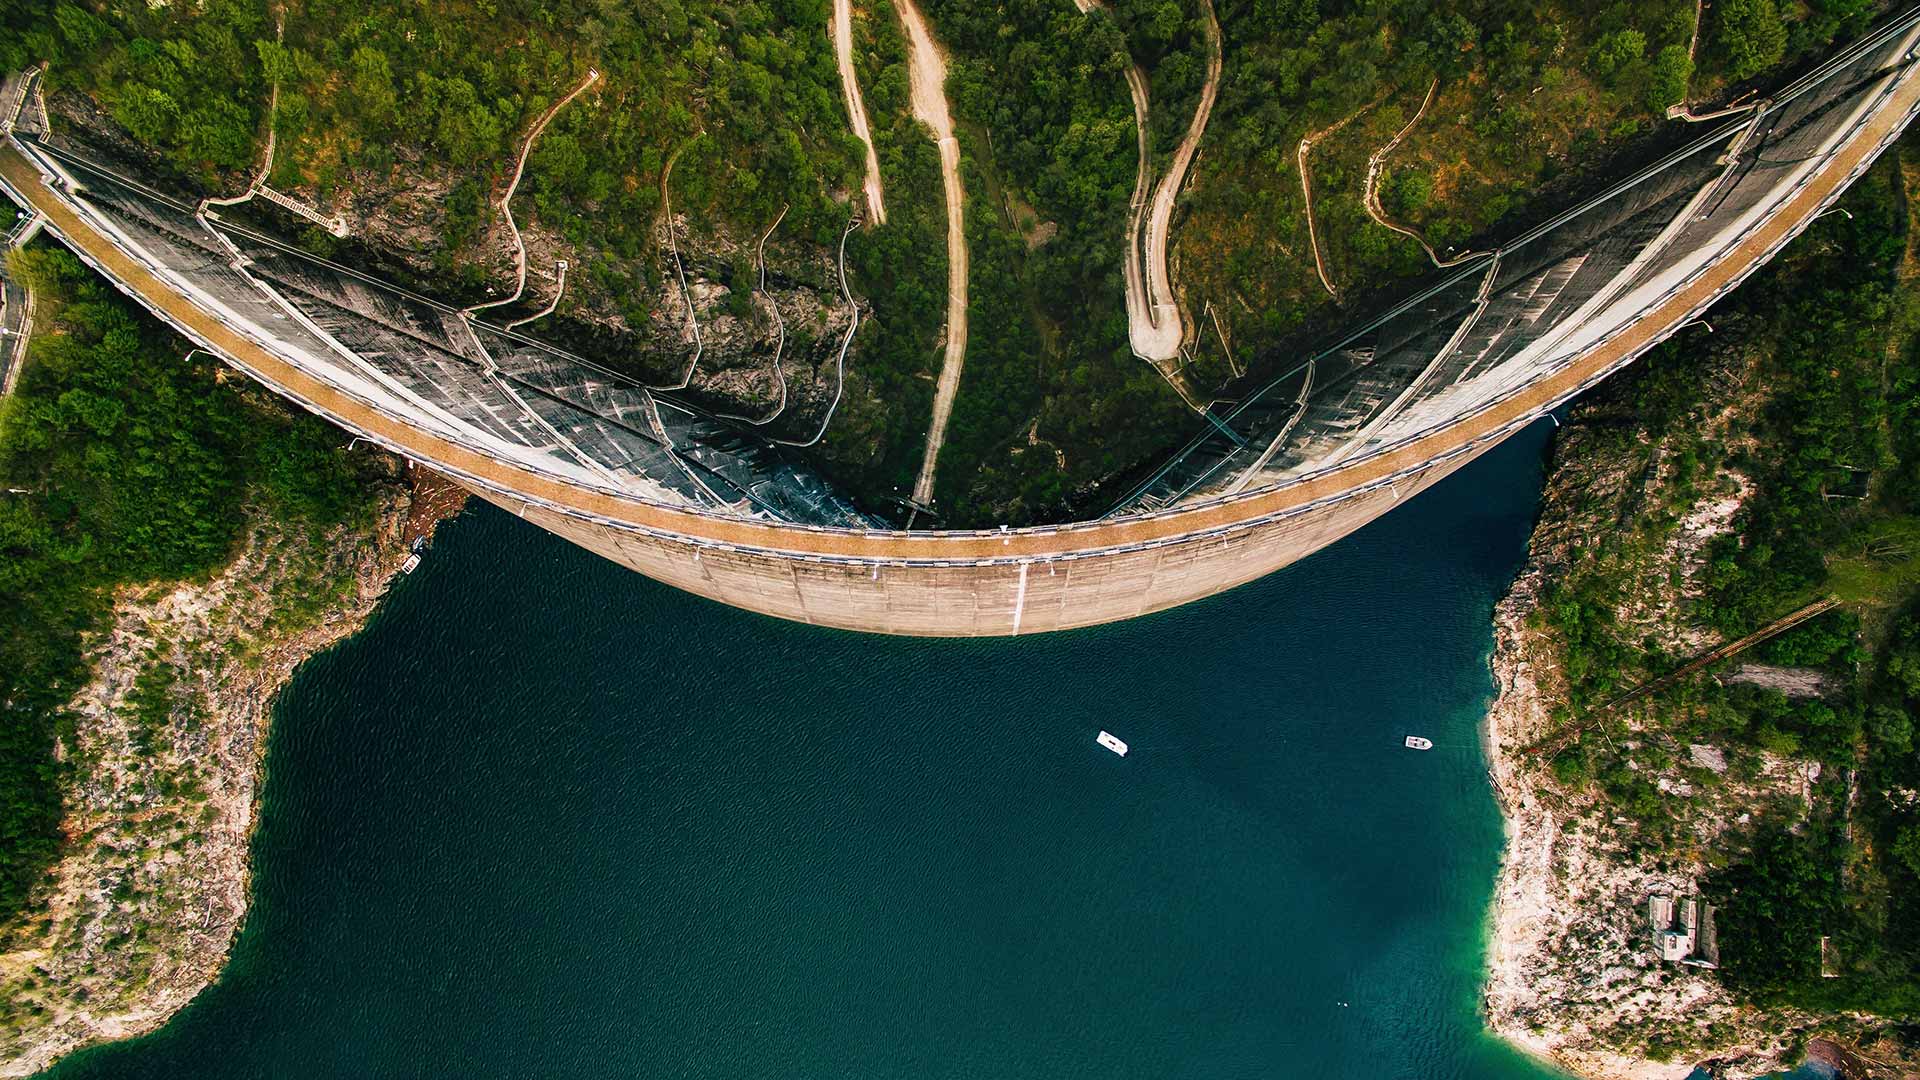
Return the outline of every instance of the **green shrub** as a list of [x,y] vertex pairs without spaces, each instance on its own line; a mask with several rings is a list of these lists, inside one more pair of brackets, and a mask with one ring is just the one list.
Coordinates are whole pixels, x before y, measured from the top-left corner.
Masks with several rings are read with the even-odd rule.
[[1718,23],[1717,46],[1727,63],[1729,74],[1736,80],[1749,78],[1779,62],[1785,54],[1788,35],[1774,0],[1721,0],[1713,7]]

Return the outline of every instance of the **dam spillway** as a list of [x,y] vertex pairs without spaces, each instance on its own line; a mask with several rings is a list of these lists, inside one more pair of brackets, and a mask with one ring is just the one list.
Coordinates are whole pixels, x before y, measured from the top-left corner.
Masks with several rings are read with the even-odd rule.
[[1097,520],[997,531],[905,531],[887,528],[837,493],[800,455],[579,357],[241,228],[118,173],[31,122],[12,124],[0,156],[0,184],[91,265],[200,347],[359,436],[447,473],[481,496],[625,566],[701,595],[775,616],[864,631],[938,635],[1024,634],[1129,618],[1223,591],[1295,561],[1358,528],[1645,352],[1737,285],[1829,206],[1902,131],[1920,105],[1914,61],[1919,9],[1897,18],[1747,112],[1726,119],[1662,160],[1487,254],[1454,268],[1407,300],[1208,417],[1201,433]]

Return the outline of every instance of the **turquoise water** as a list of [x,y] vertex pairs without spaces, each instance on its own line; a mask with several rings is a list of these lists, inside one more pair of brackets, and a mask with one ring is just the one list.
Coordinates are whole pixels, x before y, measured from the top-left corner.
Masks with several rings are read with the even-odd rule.
[[[1489,611],[1517,567],[1537,496],[1544,427],[1537,427],[1442,486],[1318,557],[1231,595],[1121,626],[1013,641],[925,642],[815,630],[737,612],[655,585],[486,507],[467,512],[359,636],[303,668],[277,710],[256,850],[256,904],[222,980],[155,1036],[78,1055],[51,1075],[78,1078],[562,1077],[863,1078],[1537,1078],[1548,1075],[1485,1035],[1476,1012],[1485,920],[1502,834],[1476,735],[1488,694]],[[1093,744],[1103,726],[1134,745],[1124,760]],[[1432,753],[1402,749],[1406,733],[1434,738]]]

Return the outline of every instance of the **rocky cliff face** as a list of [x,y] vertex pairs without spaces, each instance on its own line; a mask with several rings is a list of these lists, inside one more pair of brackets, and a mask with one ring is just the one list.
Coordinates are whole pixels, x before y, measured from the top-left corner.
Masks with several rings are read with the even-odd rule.
[[[523,195],[514,202],[516,222],[526,251],[527,283],[522,301],[488,311],[489,321],[509,322],[537,315],[558,300],[553,312],[526,324],[523,330],[579,351],[652,385],[674,386],[688,379],[682,396],[783,437],[816,431],[839,386],[837,357],[853,315],[839,289],[837,252],[791,236],[770,235],[765,250],[767,289],[757,291],[759,234],[745,235],[727,225],[696,223],[684,212],[662,217],[650,229],[648,251],[628,259],[597,244],[573,242],[558,225],[541,220],[531,200]],[[339,187],[321,209],[346,221],[352,239],[424,278],[445,278],[447,203],[455,182],[423,162],[403,163],[393,176],[358,176]],[[510,295],[516,261],[512,234],[499,214],[495,191],[480,245],[460,257],[482,283],[473,300]],[[854,364],[860,344],[857,339],[848,354]],[[560,262],[568,265],[562,288]]]
[[1754,1077],[1779,1069],[1781,1056],[1816,1019],[1795,1012],[1764,1012],[1739,1005],[1710,972],[1659,961],[1650,929],[1647,900],[1653,893],[1690,893],[1707,869],[1705,858],[1715,836],[1739,818],[1745,799],[1791,792],[1800,782],[1796,763],[1778,762],[1741,790],[1723,789],[1710,803],[1675,778],[1662,778],[1693,805],[1698,846],[1675,852],[1654,852],[1638,847],[1602,799],[1557,784],[1544,759],[1526,749],[1555,729],[1549,707],[1562,683],[1551,641],[1528,622],[1548,573],[1533,563],[1496,610],[1495,673],[1499,694],[1487,720],[1488,754],[1498,797],[1507,819],[1508,847],[1496,890],[1484,1007],[1492,1030],[1523,1048],[1593,1080],[1681,1080],[1703,1063],[1722,1076]]

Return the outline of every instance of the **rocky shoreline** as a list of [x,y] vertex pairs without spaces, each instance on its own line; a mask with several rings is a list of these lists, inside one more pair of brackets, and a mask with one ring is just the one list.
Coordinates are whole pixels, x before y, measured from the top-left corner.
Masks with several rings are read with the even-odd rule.
[[116,596],[111,626],[89,648],[94,676],[73,703],[74,729],[61,740],[59,755],[65,764],[67,850],[51,874],[45,894],[24,918],[0,931],[0,1077],[24,1077],[89,1044],[141,1035],[162,1025],[219,976],[248,908],[251,850],[273,701],[301,664],[361,628],[392,581],[410,543],[465,501],[444,480],[417,472],[412,487],[386,486],[369,520],[318,534],[304,533],[255,513],[233,561],[207,581],[129,589]]
[[[1507,845],[1497,883],[1489,937],[1484,1007],[1490,1029],[1529,1054],[1592,1080],[1682,1080],[1710,1060],[1718,1077],[1757,1077],[1780,1068],[1779,1055],[1811,1017],[1761,1016],[1737,1005],[1711,977],[1656,963],[1644,926],[1644,899],[1650,887],[1675,875],[1626,856],[1611,846],[1599,823],[1582,820],[1592,805],[1559,789],[1541,761],[1522,749],[1551,730],[1550,695],[1557,672],[1527,618],[1538,603],[1546,573],[1531,561],[1496,609],[1492,666],[1498,690],[1484,729],[1490,773],[1506,823]],[[1715,1046],[1704,1056],[1685,1054],[1658,1061],[1621,1036],[1664,1029],[1688,1032]]]
[[[1742,808],[1765,798],[1795,797],[1811,781],[1801,760],[1770,758],[1755,777],[1712,793],[1668,786],[1691,839],[1671,851],[1634,843],[1630,825],[1590,788],[1570,788],[1557,780],[1546,758],[1527,749],[1555,729],[1554,707],[1566,697],[1555,641],[1532,617],[1585,527],[1613,466],[1563,445],[1557,453],[1527,562],[1494,612],[1494,646],[1490,662],[1497,690],[1482,732],[1490,775],[1505,821],[1507,838],[1489,924],[1483,1010],[1490,1030],[1526,1054],[1590,1080],[1682,1080],[1701,1067],[1720,1080],[1746,1080],[1791,1068],[1823,1047],[1844,1058],[1865,1042],[1887,1060],[1900,1060],[1906,1051],[1881,1042],[1884,1025],[1868,1017],[1819,1016],[1788,1008],[1760,1009],[1737,1001],[1714,974],[1659,961],[1647,919],[1647,898],[1657,891],[1691,893],[1710,871],[1710,854],[1742,821]],[[1911,1073],[1840,1070],[1840,1075],[1897,1076]],[[1846,1049],[1821,1037],[1835,1033],[1851,1041]],[[1571,423],[1566,434],[1577,443],[1582,433]]]

